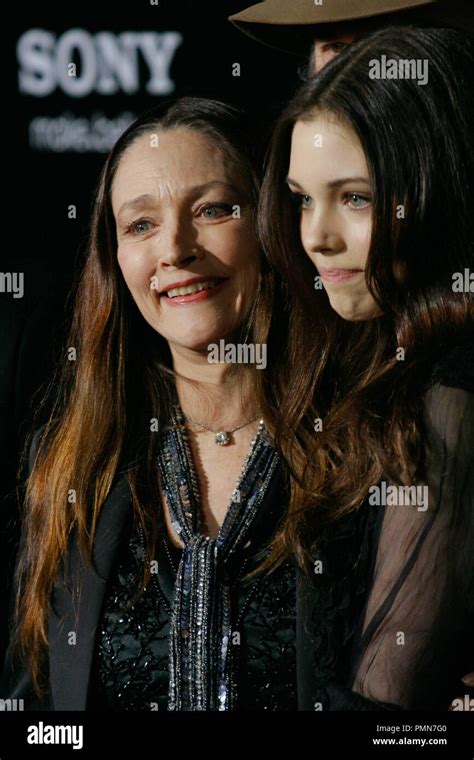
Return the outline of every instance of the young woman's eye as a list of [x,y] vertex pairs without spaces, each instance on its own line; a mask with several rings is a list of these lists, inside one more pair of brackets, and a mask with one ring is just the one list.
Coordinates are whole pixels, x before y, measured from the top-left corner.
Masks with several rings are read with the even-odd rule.
[[233,211],[233,206],[226,204],[208,204],[200,209],[199,213],[203,218],[211,220],[219,219],[220,218],[231,215]]
[[151,221],[144,219],[138,219],[140,220],[135,220],[130,223],[126,228],[126,233],[134,235],[141,235],[149,231],[151,227]]
[[296,206],[300,209],[310,208],[312,203],[312,199],[310,195],[291,192],[291,197]]
[[344,197],[345,201],[351,208],[356,209],[361,209],[365,208],[371,204],[371,200],[368,196],[357,193],[347,193]]

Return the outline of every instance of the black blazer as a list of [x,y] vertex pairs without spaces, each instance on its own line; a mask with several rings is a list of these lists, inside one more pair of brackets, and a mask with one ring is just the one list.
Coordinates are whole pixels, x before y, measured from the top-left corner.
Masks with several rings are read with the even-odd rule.
[[[130,509],[130,493],[127,479],[123,478],[112,489],[104,505],[97,529],[94,553],[94,570],[83,563],[77,544],[74,540],[67,558],[73,588],[81,580],[82,590],[79,597],[70,593],[61,582],[57,582],[54,589],[49,618],[49,652],[50,698],[41,702],[32,696],[31,681],[28,671],[17,669],[12,660],[11,646],[7,654],[4,676],[4,686],[10,698],[24,698],[26,709],[65,710],[85,710],[95,636],[107,582]],[[65,632],[76,632],[76,646],[69,646]]]

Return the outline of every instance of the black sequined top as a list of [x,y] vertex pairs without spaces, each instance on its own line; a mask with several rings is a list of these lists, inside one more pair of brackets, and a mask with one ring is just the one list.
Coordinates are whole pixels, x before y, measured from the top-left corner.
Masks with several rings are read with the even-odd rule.
[[[182,552],[165,535],[159,539],[151,582],[138,600],[133,603],[131,591],[137,589],[143,565],[144,549],[141,530],[135,529],[130,531],[118,558],[118,565],[107,592],[96,647],[88,709],[97,710],[167,710],[168,690],[168,652],[172,597],[177,570]],[[237,579],[234,585],[234,604],[233,641],[238,653],[236,660],[237,710],[297,710],[295,629],[296,567],[286,562],[270,575],[261,574],[248,581]],[[258,564],[257,552],[248,552],[242,557],[240,577]]]

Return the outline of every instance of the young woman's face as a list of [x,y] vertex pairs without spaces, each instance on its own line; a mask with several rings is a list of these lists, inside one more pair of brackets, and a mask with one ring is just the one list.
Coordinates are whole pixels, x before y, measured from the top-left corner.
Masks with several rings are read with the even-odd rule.
[[203,135],[189,129],[181,128],[147,134],[137,139],[125,152],[119,164],[112,186],[112,205],[116,223],[119,264],[127,285],[141,313],[148,323],[169,342],[172,349],[178,347],[205,352],[208,345],[233,334],[241,324],[256,294],[260,264],[260,253],[254,231],[248,189],[238,170],[219,148]]
[[333,309],[346,320],[367,320],[381,313],[366,285],[365,270],[371,239],[372,198],[367,163],[360,143],[354,132],[325,114],[306,122],[298,121],[293,129],[288,184],[300,208],[300,233],[303,246],[318,272]]

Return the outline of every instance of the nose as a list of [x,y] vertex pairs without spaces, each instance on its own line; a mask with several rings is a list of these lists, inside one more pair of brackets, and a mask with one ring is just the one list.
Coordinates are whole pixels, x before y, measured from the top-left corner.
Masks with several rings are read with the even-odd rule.
[[308,209],[302,214],[301,223],[301,240],[305,251],[309,254],[318,252],[321,253],[336,253],[341,252],[344,248],[344,240],[335,218],[328,208],[323,205],[317,205],[312,209]]
[[181,268],[191,263],[198,258],[200,258],[200,252],[198,247],[197,234],[192,224],[191,224],[178,215],[174,215],[163,221],[158,239],[158,246],[159,268],[165,270],[172,268]]

